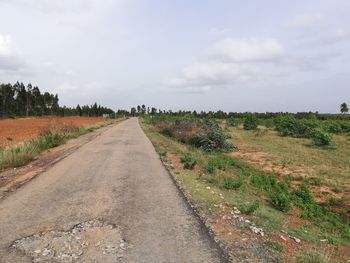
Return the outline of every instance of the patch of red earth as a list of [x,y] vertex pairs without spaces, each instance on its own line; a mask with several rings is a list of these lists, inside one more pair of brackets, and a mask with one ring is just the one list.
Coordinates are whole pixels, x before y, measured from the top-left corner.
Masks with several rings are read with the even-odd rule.
[[170,161],[173,166],[173,167],[178,168],[183,168],[183,165],[182,165],[180,157],[179,157],[173,153],[171,152],[167,152],[167,157],[168,157]]
[[283,247],[283,252],[282,254],[283,262],[292,262],[294,257],[301,248],[305,247],[305,244],[302,240],[299,244],[292,239],[287,234],[280,232],[276,232],[274,233],[273,233],[270,240],[279,244]]
[[39,118],[31,118],[9,119],[0,120],[0,146],[9,146],[38,137],[42,133],[48,130],[58,130],[63,127],[63,128],[72,127],[78,127],[87,126],[106,121],[106,119],[100,118],[78,117],[41,117]]

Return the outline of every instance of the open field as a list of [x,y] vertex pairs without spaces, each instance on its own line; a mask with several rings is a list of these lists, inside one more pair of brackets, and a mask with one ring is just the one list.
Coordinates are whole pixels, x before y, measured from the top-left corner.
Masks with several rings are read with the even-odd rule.
[[350,137],[342,135],[335,135],[333,139],[337,149],[327,150],[308,146],[308,140],[301,138],[281,137],[273,130],[260,127],[258,131],[246,131],[240,127],[228,128],[232,139],[238,146],[239,150],[232,153],[232,155],[253,165],[258,168],[275,173],[281,177],[287,177],[296,183],[305,180],[310,182],[315,198],[320,202],[324,201],[330,197],[346,200],[350,208]]
[[100,118],[76,117],[41,117],[39,118],[30,118],[10,119],[0,120],[0,147],[9,146],[38,137],[42,133],[49,130],[59,129],[61,127],[76,127],[89,126],[106,121],[106,119]]
[[[333,134],[332,147],[317,147],[311,143],[309,138],[297,138],[281,136],[272,128],[260,127],[253,130],[244,130],[241,125],[233,127],[225,124],[225,121],[217,121],[228,136],[224,136],[218,127],[212,124],[201,127],[201,121],[195,118],[175,118],[164,116],[159,118],[145,119],[143,127],[159,153],[163,161],[198,209],[205,215],[210,226],[220,239],[225,241],[233,255],[239,260],[246,258],[262,262],[345,262],[350,256],[350,227],[349,223],[350,205],[349,185],[350,179],[350,139],[346,133]],[[212,151],[212,145],[220,145],[221,149]],[[205,126],[211,128],[207,132]],[[208,137],[200,135],[206,133]],[[232,149],[232,145],[237,147]]]

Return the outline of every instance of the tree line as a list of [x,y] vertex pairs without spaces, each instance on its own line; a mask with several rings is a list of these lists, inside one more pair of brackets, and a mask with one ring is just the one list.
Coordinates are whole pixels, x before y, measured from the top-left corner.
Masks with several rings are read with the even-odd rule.
[[[221,110],[215,111],[188,111],[180,110],[176,111],[168,110],[157,109],[153,107],[147,107],[143,104],[144,105],[137,105],[136,107],[132,107],[129,114],[132,116],[145,115],[151,115],[164,114],[176,116],[187,116],[191,115],[195,117],[204,118],[226,119],[229,118],[244,118],[252,112],[225,112]],[[257,112],[253,113],[257,118],[262,119],[269,119],[277,117],[283,115],[292,115],[298,119],[302,119],[315,117],[320,120],[333,119],[341,119],[345,118],[349,119],[350,117],[347,113],[349,112],[349,107],[345,102],[340,105],[340,114],[333,114],[314,112],[299,112],[295,113],[285,112]]]
[[48,92],[41,92],[39,88],[30,84],[25,85],[22,83],[16,82],[14,85],[10,84],[0,84],[0,118],[18,117],[17,116],[21,117],[53,115],[60,116],[81,116],[96,117],[101,116],[104,114],[112,114],[115,112],[111,109],[94,103],[93,105],[88,105],[72,107],[60,106],[58,94],[52,94]]

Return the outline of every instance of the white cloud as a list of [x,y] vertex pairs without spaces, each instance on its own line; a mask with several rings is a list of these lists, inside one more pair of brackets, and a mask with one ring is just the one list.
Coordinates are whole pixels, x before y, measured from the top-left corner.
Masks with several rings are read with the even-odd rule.
[[91,4],[91,0],[73,0],[75,1],[69,0],[37,0],[33,1],[23,0],[0,0],[0,3],[15,4],[28,7],[33,8],[45,13],[48,12],[79,12],[86,9],[90,8]]
[[308,28],[312,28],[319,25],[323,20],[323,15],[319,14],[304,14],[302,15],[297,15],[289,24],[289,26],[296,28],[304,28],[304,29]]
[[0,70],[18,70],[23,67],[24,63],[24,62],[17,53],[13,46],[10,35],[1,35],[0,33]]
[[212,60],[216,60],[226,62],[233,62],[231,63],[245,62],[269,61],[277,59],[283,56],[284,50],[282,46],[278,41],[274,39],[270,39],[260,40],[255,38],[243,39],[239,39],[227,38],[216,43],[212,48],[207,51],[207,57]]
[[216,88],[227,88],[238,84],[244,85],[258,81],[264,77],[264,72],[263,67],[268,67],[269,64],[277,63],[283,56],[285,52],[282,46],[277,40],[271,39],[260,40],[256,39],[235,39],[229,38],[218,42],[211,48],[206,51],[204,57],[191,65],[184,68],[180,76],[166,81],[165,85],[170,88],[176,88],[186,92],[204,92]]

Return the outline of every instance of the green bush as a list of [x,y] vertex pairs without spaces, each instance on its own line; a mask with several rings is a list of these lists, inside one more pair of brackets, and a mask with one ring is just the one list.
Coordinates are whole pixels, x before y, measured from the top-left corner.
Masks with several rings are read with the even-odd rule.
[[288,194],[284,192],[278,192],[271,194],[271,202],[274,207],[279,210],[285,212],[289,211],[289,210],[291,206],[291,200]]
[[296,202],[299,207],[303,207],[306,205],[314,204],[315,202],[311,192],[306,184],[301,184],[298,189],[293,192],[294,195],[296,199]]
[[312,139],[314,145],[319,146],[330,146],[332,143],[332,136],[328,133],[319,128],[315,128],[317,129],[314,129],[311,135],[311,139]]
[[210,152],[228,152],[234,149],[236,147],[231,143],[227,142],[228,136],[217,123],[213,120],[206,120],[203,124],[203,126],[204,132],[201,132],[196,135],[193,141],[194,145],[198,148],[202,149],[203,151]]
[[223,186],[226,189],[237,189],[241,187],[242,186],[244,182],[242,178],[236,179],[234,179],[229,177],[225,177],[224,179]]
[[197,161],[189,154],[187,153],[180,158],[182,163],[184,164],[184,168],[186,169],[193,170],[195,166],[197,163]]
[[238,119],[233,117],[229,117],[231,118],[227,119],[227,124],[232,127],[235,127],[239,125],[239,123],[240,123]]
[[246,130],[254,130],[256,129],[258,125],[258,121],[257,117],[253,114],[252,113],[248,113],[245,117],[244,119],[243,128]]
[[276,129],[282,136],[301,137],[308,138],[311,136],[314,129],[320,127],[320,123],[316,118],[302,119],[297,119],[292,115],[279,115],[279,116],[275,118],[275,125]]
[[340,122],[336,120],[327,120],[322,123],[322,129],[323,129],[328,132],[338,134],[336,133],[341,133],[343,131],[342,126]]

